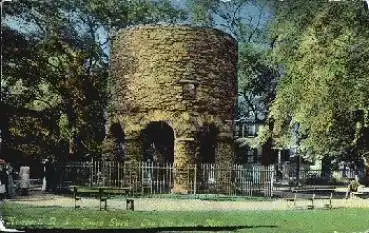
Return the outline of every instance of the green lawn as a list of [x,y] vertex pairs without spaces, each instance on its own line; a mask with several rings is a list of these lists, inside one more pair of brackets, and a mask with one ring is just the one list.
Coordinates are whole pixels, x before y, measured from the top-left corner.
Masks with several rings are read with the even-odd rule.
[[118,228],[132,229],[145,228],[148,230],[161,230],[155,228],[161,228],[164,230],[193,230],[240,232],[312,232],[316,233],[351,232],[364,232],[369,230],[369,209],[344,209],[322,210],[301,210],[279,211],[225,211],[221,212],[211,211],[187,212],[162,211],[158,212],[150,212],[104,211],[100,211],[89,209],[81,209],[75,210],[71,208],[51,207],[34,207],[23,205],[8,203],[3,204],[3,214],[8,227],[21,229],[30,228],[52,228],[85,229]]

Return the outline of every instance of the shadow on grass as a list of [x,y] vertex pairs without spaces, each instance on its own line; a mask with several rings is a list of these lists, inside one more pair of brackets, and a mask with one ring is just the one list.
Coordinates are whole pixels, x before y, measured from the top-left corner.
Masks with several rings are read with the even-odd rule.
[[214,227],[199,226],[193,227],[161,227],[153,228],[131,229],[84,229],[86,230],[79,229],[24,229],[25,232],[30,233],[36,232],[47,233],[65,233],[69,232],[82,233],[88,232],[99,233],[119,233],[128,232],[139,233],[143,232],[147,233],[170,232],[194,232],[198,231],[207,232],[205,231],[211,232],[230,231],[234,231],[242,229],[266,228],[277,228],[277,225],[254,225],[256,226],[248,225],[238,226]]

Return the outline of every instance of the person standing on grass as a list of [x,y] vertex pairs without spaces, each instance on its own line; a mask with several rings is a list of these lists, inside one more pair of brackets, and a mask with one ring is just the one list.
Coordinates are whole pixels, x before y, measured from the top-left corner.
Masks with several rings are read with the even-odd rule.
[[7,195],[8,198],[11,198],[15,197],[14,182],[13,176],[14,174],[14,170],[10,163],[9,162],[6,166],[6,171],[8,180]]
[[19,177],[20,175],[20,182],[21,194],[24,195],[28,195],[28,190],[30,187],[30,167],[26,164],[24,163],[20,168]]
[[46,159],[45,162],[45,174],[46,186],[45,191],[48,192],[51,190],[50,183],[51,185],[51,179],[52,179],[50,159]]
[[47,189],[47,183],[46,172],[46,168],[48,161],[48,159],[46,159],[42,161],[42,175],[43,173],[42,180],[42,186],[41,191],[46,191]]
[[46,164],[46,172],[45,170],[46,176],[46,191],[49,192],[55,192],[56,190],[56,177],[55,166],[54,161],[50,158]]

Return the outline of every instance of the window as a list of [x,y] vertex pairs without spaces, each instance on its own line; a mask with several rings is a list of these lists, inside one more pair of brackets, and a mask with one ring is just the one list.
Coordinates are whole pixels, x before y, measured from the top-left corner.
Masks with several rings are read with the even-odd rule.
[[194,99],[196,96],[196,88],[194,84],[192,83],[187,83],[182,86],[182,94],[183,98],[188,99]]
[[247,124],[246,127],[246,133],[245,131],[246,136],[251,137],[249,136],[254,136],[256,135],[255,128],[256,128],[255,124],[251,123],[249,124]]
[[248,163],[252,163],[256,162],[256,150],[252,148],[249,148],[247,151],[247,159]]
[[188,80],[182,79],[184,80],[180,80],[179,83],[180,84],[182,85],[182,98],[185,99],[195,99],[196,97],[196,91],[198,84],[198,82],[194,80]]

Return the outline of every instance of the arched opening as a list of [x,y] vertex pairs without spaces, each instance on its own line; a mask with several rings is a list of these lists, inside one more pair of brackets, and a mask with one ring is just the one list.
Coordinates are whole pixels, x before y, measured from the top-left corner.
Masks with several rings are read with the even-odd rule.
[[124,131],[120,124],[118,123],[114,123],[110,126],[110,130],[109,131],[114,143],[113,148],[113,152],[115,159],[119,160],[123,160],[125,153],[125,136]]
[[215,155],[217,143],[217,136],[219,132],[218,128],[212,123],[210,124],[204,124],[200,129],[197,136],[198,143],[198,161],[201,163],[215,163]]
[[174,132],[171,126],[169,126],[166,122],[162,121],[157,121],[151,122],[146,126],[146,128],[141,131],[142,146],[143,152],[142,151],[144,161],[150,160],[156,162],[163,163],[168,162],[173,163],[174,159]]

